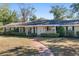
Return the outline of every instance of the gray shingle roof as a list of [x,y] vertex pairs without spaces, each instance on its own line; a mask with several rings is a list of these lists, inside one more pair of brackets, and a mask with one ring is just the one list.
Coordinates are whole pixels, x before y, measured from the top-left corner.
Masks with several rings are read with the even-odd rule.
[[61,26],[62,24],[62,26],[66,25],[70,25],[79,24],[79,20],[34,20],[36,21],[27,22],[15,23],[9,24],[4,26],[4,27],[9,26],[29,26],[30,24],[30,26],[43,25],[48,25],[57,26]]
[[23,25],[70,25],[75,24],[79,24],[79,20],[37,20],[35,21],[34,21],[26,23],[20,24]]

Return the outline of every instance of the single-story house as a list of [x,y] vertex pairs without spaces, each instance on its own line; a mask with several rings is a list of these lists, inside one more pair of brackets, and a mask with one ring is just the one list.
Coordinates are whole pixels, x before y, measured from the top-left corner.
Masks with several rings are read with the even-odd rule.
[[61,26],[63,26],[65,30],[66,31],[70,30],[68,31],[74,31],[75,36],[76,36],[76,32],[79,31],[79,20],[33,20],[35,21],[27,22],[21,22],[8,24],[4,26],[3,25],[3,30],[5,27],[6,31],[13,30],[17,29],[18,32],[25,32],[26,34],[33,33],[37,33],[35,34],[40,35],[42,33],[56,33],[56,27]]

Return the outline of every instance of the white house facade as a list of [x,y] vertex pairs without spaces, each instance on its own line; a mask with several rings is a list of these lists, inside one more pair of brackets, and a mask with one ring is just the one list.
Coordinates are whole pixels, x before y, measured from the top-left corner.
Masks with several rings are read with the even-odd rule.
[[36,21],[27,22],[17,23],[13,23],[3,26],[4,31],[6,28],[6,31],[15,30],[16,28],[18,32],[25,32],[26,34],[33,33],[37,33],[35,34],[40,35],[42,33],[56,33],[57,31],[56,32],[56,27],[60,26],[64,27],[65,31],[69,31],[67,30],[72,31],[73,31],[75,36],[76,36],[76,32],[78,32],[79,30],[79,20],[34,20]]

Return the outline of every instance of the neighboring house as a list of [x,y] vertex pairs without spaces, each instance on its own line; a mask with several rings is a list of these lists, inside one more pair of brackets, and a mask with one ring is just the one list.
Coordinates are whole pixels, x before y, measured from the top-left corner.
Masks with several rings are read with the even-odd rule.
[[31,22],[26,22],[14,23],[8,24],[3,27],[4,29],[5,27],[6,31],[14,30],[17,29],[17,32],[25,32],[26,34],[33,33],[37,33],[35,34],[40,35],[42,33],[56,33],[56,27],[59,26],[63,26],[66,32],[67,31],[70,30],[68,31],[73,31],[76,37],[76,32],[79,31],[79,20],[36,20]]

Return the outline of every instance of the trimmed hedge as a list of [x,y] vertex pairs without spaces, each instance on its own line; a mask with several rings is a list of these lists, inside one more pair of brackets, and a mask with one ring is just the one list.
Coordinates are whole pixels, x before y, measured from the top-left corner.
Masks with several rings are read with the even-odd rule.
[[43,33],[39,35],[42,37],[59,37],[59,34],[57,33]]
[[38,35],[35,33],[31,33],[25,36],[32,37],[36,37]]
[[4,35],[11,36],[17,36],[28,37],[34,37],[38,35],[35,33],[29,33],[28,35],[24,32],[19,32],[10,31],[6,32],[0,33],[0,35]]
[[4,32],[3,35],[15,36],[26,36],[26,33],[22,32]]

